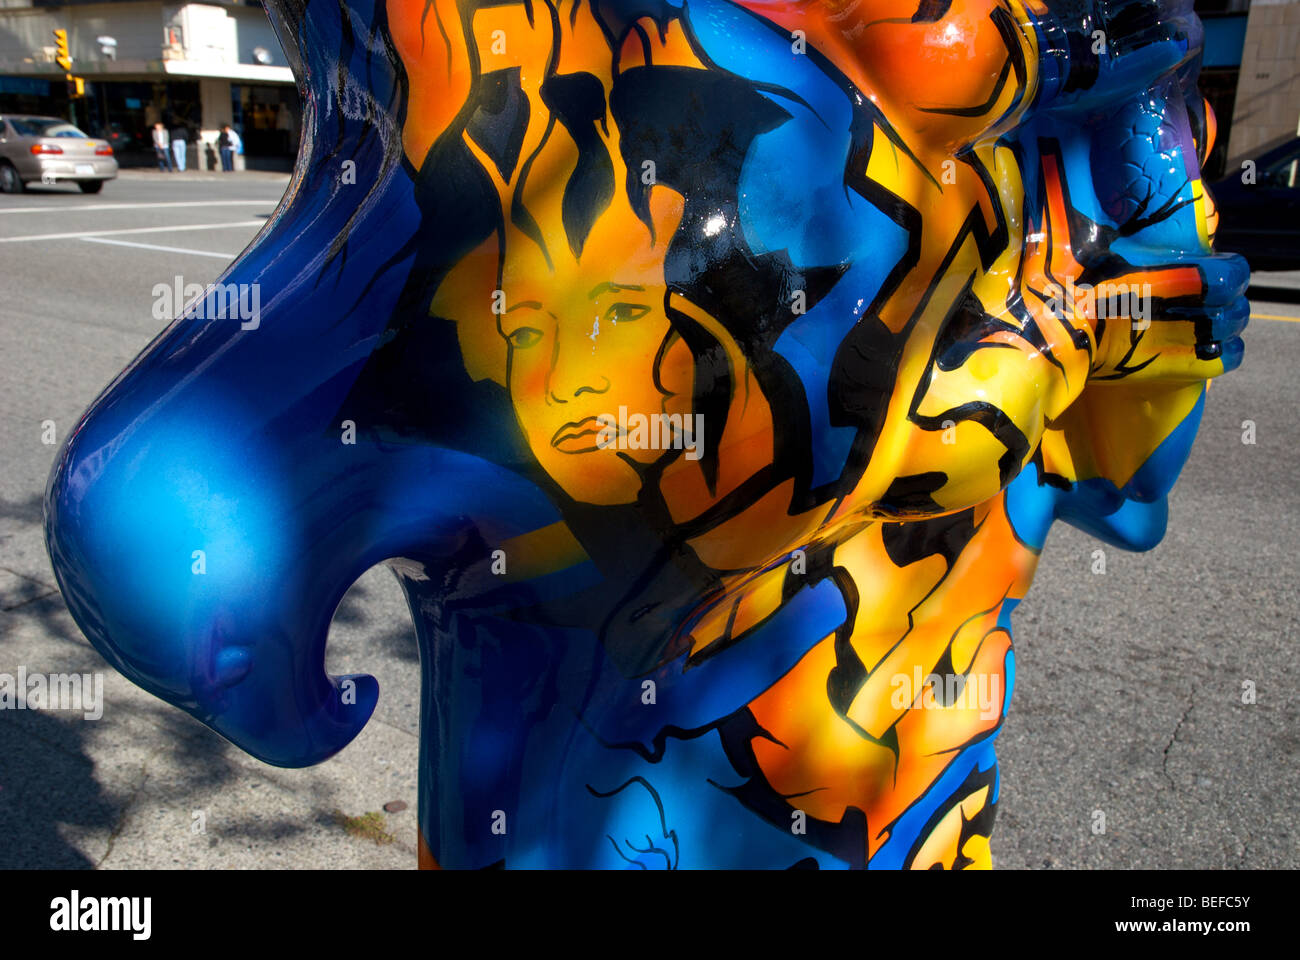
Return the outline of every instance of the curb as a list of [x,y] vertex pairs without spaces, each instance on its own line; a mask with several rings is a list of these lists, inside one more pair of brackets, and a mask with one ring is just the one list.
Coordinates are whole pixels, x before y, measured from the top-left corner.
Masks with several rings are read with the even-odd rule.
[[165,180],[169,182],[216,182],[246,180],[253,180],[269,182],[287,182],[292,174],[286,172],[264,171],[234,171],[230,173],[224,173],[217,171],[166,173],[160,171],[136,168],[119,169],[118,179],[141,180]]

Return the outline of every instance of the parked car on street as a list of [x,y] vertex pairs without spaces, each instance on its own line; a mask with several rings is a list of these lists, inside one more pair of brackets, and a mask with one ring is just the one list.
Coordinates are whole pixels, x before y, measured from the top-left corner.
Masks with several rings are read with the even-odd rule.
[[112,122],[100,126],[93,135],[106,140],[113,147],[115,156],[120,162],[124,154],[137,154],[148,159],[152,166],[153,154],[152,143],[148,134],[140,130],[129,129],[120,123]]
[[1257,270],[1300,270],[1300,138],[1295,138],[1242,163],[1241,167],[1210,187],[1220,218],[1215,243],[1216,249],[1241,254]]
[[107,141],[89,137],[74,125],[63,119],[41,116],[6,115],[0,118],[0,191],[7,193],[21,192],[29,182],[54,183],[64,181],[75,182],[84,193],[99,193],[105,181],[117,177],[118,167],[112,147]]

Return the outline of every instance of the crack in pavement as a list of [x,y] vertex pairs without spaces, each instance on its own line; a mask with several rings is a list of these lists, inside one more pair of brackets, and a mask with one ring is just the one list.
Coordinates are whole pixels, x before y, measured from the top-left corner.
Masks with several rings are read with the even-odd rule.
[[105,852],[95,864],[95,869],[100,869],[111,854],[117,839],[127,823],[131,810],[135,805],[149,778],[149,765],[155,758],[160,750],[155,750],[146,757],[142,765],[142,776],[124,807],[116,825],[110,834]]
[[47,582],[4,566],[0,566],[0,572],[7,573],[44,591],[29,597],[24,598],[13,604],[0,608],[4,612],[16,611],[31,603],[48,597],[59,592],[58,587]]
[[1186,722],[1195,705],[1195,696],[1197,688],[1194,684],[1189,691],[1187,705],[1162,753],[1162,773],[1169,782],[1171,789],[1178,789],[1168,772],[1169,752],[1178,738],[1179,733]]
[[15,612],[26,606],[39,600],[47,598],[59,592],[57,588],[47,588],[46,593],[41,593],[23,600],[15,604],[0,608],[0,612]]

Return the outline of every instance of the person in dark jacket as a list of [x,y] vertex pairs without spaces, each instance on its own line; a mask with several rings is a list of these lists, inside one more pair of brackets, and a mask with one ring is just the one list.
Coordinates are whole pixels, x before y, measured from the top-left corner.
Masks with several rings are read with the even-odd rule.
[[217,142],[223,172],[232,172],[234,168],[234,155],[237,147],[238,135],[234,133],[229,124],[223,124]]
[[186,164],[189,135],[188,129],[184,123],[177,121],[171,131],[171,148],[176,170],[182,172],[186,169]]

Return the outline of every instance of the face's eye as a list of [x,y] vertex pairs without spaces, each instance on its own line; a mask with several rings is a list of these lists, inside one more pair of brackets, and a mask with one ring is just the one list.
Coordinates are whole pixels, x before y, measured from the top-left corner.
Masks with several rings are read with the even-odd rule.
[[649,306],[638,304],[620,302],[614,304],[606,311],[605,319],[615,324],[635,321],[649,313],[651,309]]
[[524,326],[518,328],[509,334],[508,339],[513,349],[527,349],[539,343],[543,336],[542,332],[534,328]]

